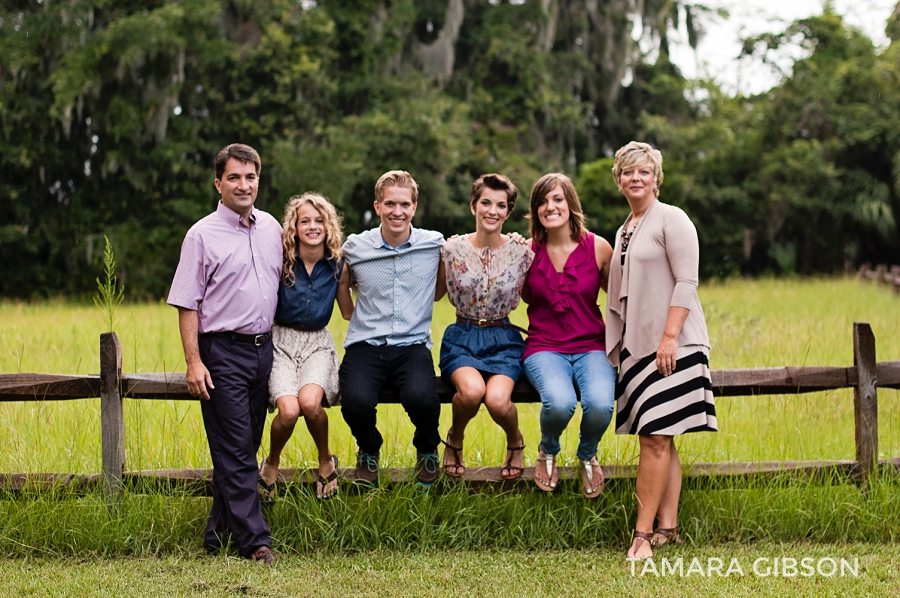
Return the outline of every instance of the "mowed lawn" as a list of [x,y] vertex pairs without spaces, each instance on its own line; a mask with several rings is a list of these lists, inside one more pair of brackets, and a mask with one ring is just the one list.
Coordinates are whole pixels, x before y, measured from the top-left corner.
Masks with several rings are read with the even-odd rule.
[[[710,330],[712,369],[801,365],[852,365],[852,322],[867,321],[875,331],[878,360],[900,360],[900,301],[887,290],[850,279],[731,281],[701,285],[700,293]],[[851,389],[800,395],[724,398],[717,401],[720,433],[689,435],[678,440],[684,462],[854,458]],[[24,303],[0,301],[0,372],[95,373],[99,371],[98,350],[102,321],[98,308],[59,301]],[[99,472],[99,404],[98,400],[66,402],[38,402],[0,405],[0,471]],[[127,468],[134,469],[211,466],[197,403],[160,401],[126,401],[126,436]],[[116,329],[123,344],[125,372],[183,372],[184,366],[175,310],[162,303],[124,305],[118,310]],[[414,461],[411,426],[400,405],[379,408],[379,426],[386,436],[383,457],[385,466],[410,466]],[[467,462],[472,466],[500,464],[506,443],[483,409],[467,432],[465,451]],[[882,458],[900,456],[900,402],[897,390],[879,389],[879,446]],[[599,447],[601,463],[631,463],[637,458],[634,438],[615,435],[610,428]],[[314,445],[301,424],[286,450],[283,465],[296,467],[315,464]],[[333,451],[347,464],[357,449],[337,408],[329,411]],[[537,453],[539,405],[520,405],[520,420],[527,443],[526,460],[531,465]],[[453,308],[444,300],[436,306],[433,327],[435,363],[443,330],[454,320]],[[573,465],[577,438],[578,414],[563,438],[562,460]],[[339,346],[346,331],[346,324],[336,313],[329,325]],[[512,316],[515,322],[526,324],[524,305]],[[449,428],[449,407],[443,407],[441,430]]]
[[[279,597],[306,596],[319,598],[452,596],[456,597],[585,596],[798,596],[817,597],[894,596],[900,583],[900,553],[895,546],[859,544],[841,545],[764,543],[748,547],[735,544],[673,549],[665,553],[671,568],[662,573],[662,557],[655,559],[656,574],[641,564],[625,564],[620,550],[428,552],[418,553],[380,551],[375,553],[286,555],[271,569],[236,558],[211,557],[187,558],[172,556],[160,559],[33,559],[0,562],[1,593],[11,596],[223,596]],[[807,558],[815,573],[808,577],[809,569],[775,570],[775,560]],[[715,571],[716,559],[722,561],[721,575]],[[684,575],[675,574],[679,557]],[[832,571],[831,560],[839,563],[835,573],[827,576]],[[840,559],[846,562],[842,575]]]

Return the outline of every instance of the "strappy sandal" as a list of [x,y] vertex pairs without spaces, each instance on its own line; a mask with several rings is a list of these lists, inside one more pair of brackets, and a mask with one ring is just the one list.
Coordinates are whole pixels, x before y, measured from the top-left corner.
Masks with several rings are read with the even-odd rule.
[[[553,480],[558,476],[557,467],[555,461],[555,455],[544,454],[543,456],[539,456],[537,460],[538,464],[542,462],[545,464],[548,481],[548,483],[541,482],[535,474],[534,480],[536,485],[542,490],[546,492],[553,492],[556,486],[556,482]],[[535,471],[537,472],[540,465],[536,465]]]
[[[446,450],[451,450],[455,463],[448,464],[444,459],[443,464],[444,471],[450,478],[458,479],[462,477],[465,472],[465,466],[463,465],[462,452],[462,447],[458,447],[451,445],[448,441],[452,434],[452,427],[447,434],[447,440],[443,440],[441,441],[446,447],[444,458],[446,457]],[[451,472],[450,468],[454,470]]]
[[[654,536],[650,543],[655,549],[669,543],[676,544],[683,544],[684,540],[680,537],[679,528],[677,525],[673,528],[659,528],[654,532]],[[656,536],[662,536],[663,540],[659,540]]]
[[276,483],[274,482],[269,485],[262,476],[262,470],[267,464],[265,460],[263,460],[263,464],[261,465],[258,477],[257,490],[261,504],[266,505],[273,505],[276,501]]
[[[524,467],[519,467],[511,465],[515,452],[522,451],[527,447],[524,443],[519,446],[507,446],[507,449],[510,453],[503,465],[501,471],[501,477],[505,480],[515,480],[520,478],[524,471]],[[508,472],[505,476],[503,473],[504,469]]]
[[[633,534],[633,540],[637,539],[639,541],[634,547],[634,552],[635,554],[644,542],[650,543],[652,548],[652,542],[653,532],[640,532],[635,530]],[[643,557],[629,556],[626,552],[626,560],[627,562],[644,560],[653,557]]]
[[[589,460],[580,460],[582,468],[582,478],[587,478],[587,484],[582,486],[582,494],[587,498],[596,498],[603,490],[605,486],[605,478],[602,469],[597,461],[596,456]],[[596,487],[593,484],[593,479],[594,467],[600,471],[600,480]]]
[[316,497],[321,500],[329,499],[337,495],[338,491],[338,487],[336,486],[333,493],[326,494],[326,491],[329,484],[338,479],[338,471],[339,461],[336,455],[332,455],[332,459],[334,468],[331,474],[326,477],[319,475],[316,482]]

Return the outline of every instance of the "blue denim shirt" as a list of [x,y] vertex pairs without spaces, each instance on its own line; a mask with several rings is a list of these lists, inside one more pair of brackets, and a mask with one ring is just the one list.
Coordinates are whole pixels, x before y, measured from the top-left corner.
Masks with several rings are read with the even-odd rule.
[[294,265],[295,283],[288,287],[283,279],[279,283],[277,308],[275,314],[276,323],[315,329],[320,329],[326,327],[331,317],[343,262],[343,259],[335,262],[326,249],[326,255],[315,264],[312,275],[308,274],[302,260],[298,256]]
[[391,345],[400,346],[424,343],[429,349],[432,345],[430,326],[433,312],[434,294],[440,258],[440,250],[444,243],[443,236],[438,232],[411,227],[411,233],[408,241],[395,248],[385,244],[379,227],[349,237],[343,247],[344,258],[349,265],[353,281],[357,284],[357,301],[344,344],[345,347],[360,342],[378,345]]

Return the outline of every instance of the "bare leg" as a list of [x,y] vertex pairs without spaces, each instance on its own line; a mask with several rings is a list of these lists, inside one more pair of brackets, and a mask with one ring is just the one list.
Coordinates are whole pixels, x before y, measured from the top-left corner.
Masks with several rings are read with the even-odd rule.
[[[510,398],[515,382],[509,377],[502,375],[491,375],[487,381],[484,402],[490,416],[506,433],[507,441],[507,447],[515,447],[524,445],[524,439],[519,429],[517,408]],[[504,463],[509,463],[509,468],[516,470],[524,468],[524,450],[508,451]],[[505,466],[501,473],[504,477],[508,477],[512,474]]]
[[284,447],[292,434],[300,413],[300,408],[297,396],[285,395],[275,400],[278,412],[272,423],[270,437],[270,451],[264,462],[260,475],[268,485],[277,481],[278,470],[280,463],[280,457]]
[[673,440],[672,445],[668,480],[665,492],[662,497],[657,514],[658,528],[668,529],[675,528],[678,523],[678,509],[681,489],[682,487],[682,469],[678,452]]
[[[462,367],[452,372],[451,381],[457,391],[452,400],[452,424],[447,436],[447,442],[453,446],[462,448],[465,434],[465,429],[471,419],[475,417],[485,396],[486,387],[484,379],[479,371],[471,367]],[[461,453],[457,458],[455,451],[445,447],[443,459],[443,465],[449,475],[461,475],[464,466]]]
[[[638,502],[638,512],[635,530],[642,532],[652,533],[654,522],[669,481],[673,440],[671,436],[647,435],[639,435],[640,453],[636,485],[636,491]],[[634,539],[628,557],[647,558],[652,556],[652,550],[649,542]],[[640,547],[635,550],[636,543]]]
[[[298,397],[301,412],[306,422],[306,425],[317,448],[319,468],[319,475],[326,478],[334,471],[334,462],[328,444],[328,418],[323,405],[325,390],[317,384],[307,384],[301,388]],[[325,496],[333,494],[337,488],[337,478],[321,490]]]

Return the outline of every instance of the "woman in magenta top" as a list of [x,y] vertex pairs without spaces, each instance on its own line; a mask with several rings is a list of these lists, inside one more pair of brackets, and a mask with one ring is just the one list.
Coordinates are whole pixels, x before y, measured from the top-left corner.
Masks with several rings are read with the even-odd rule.
[[541,396],[541,439],[534,481],[543,491],[554,491],[558,481],[556,457],[560,451],[559,438],[574,414],[579,396],[582,404],[582,418],[577,456],[581,465],[584,497],[597,497],[606,482],[596,458],[599,442],[613,415],[616,373],[605,357],[605,327],[597,301],[600,288],[605,289],[612,250],[608,242],[585,229],[581,204],[571,180],[563,174],[551,173],[540,178],[532,189],[530,201],[531,236],[535,257],[526,279],[523,298],[528,304],[529,329],[524,356],[525,375]]

